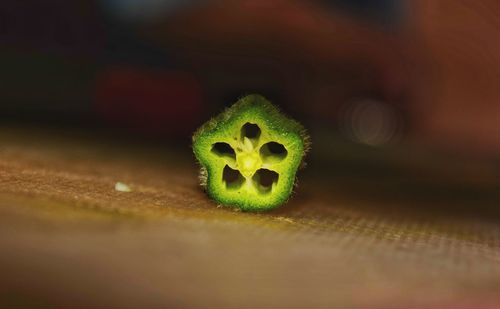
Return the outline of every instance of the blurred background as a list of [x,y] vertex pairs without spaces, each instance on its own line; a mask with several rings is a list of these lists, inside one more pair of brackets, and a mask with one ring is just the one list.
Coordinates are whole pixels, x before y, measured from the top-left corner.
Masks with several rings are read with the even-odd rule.
[[40,126],[73,127],[94,132],[98,130],[117,130],[122,136],[189,148],[191,134],[202,123],[245,94],[256,92],[262,94],[305,125],[312,135],[313,149],[310,158],[310,173],[345,179],[367,179],[371,181],[400,174],[402,168],[411,169],[404,181],[440,182],[445,169],[446,182],[471,183],[498,182],[500,149],[500,95],[496,89],[500,78],[500,41],[495,39],[500,26],[496,21],[500,8],[495,0],[470,1],[330,0],[301,1],[267,0],[240,1],[232,0],[94,0],[76,1],[49,0],[45,1],[1,1],[0,11],[0,118],[6,124]]
[[[181,307],[256,307],[425,308],[499,308],[500,276],[500,1],[494,0],[46,0],[0,0],[0,301],[13,307],[76,306],[137,307],[141,305]],[[191,151],[191,135],[200,125],[245,94],[260,93],[307,127],[313,141],[307,168],[299,173],[300,187],[287,205],[266,214],[239,213],[215,206],[197,184],[197,166]]]
[[[487,187],[489,197],[498,195],[500,146],[500,95],[497,90],[500,79],[500,41],[495,39],[500,28],[497,22],[500,6],[495,0],[470,1],[330,0],[301,1],[269,0],[238,1],[234,0],[94,0],[77,1],[48,0],[40,1],[1,1],[0,9],[0,121],[8,126],[83,130],[97,136],[102,132],[118,132],[122,139],[146,140],[189,152],[191,133],[205,121],[247,93],[260,93],[305,125],[312,137],[313,145],[307,173],[329,187],[331,180],[353,185],[358,192],[379,191],[381,179],[391,182],[390,195],[399,194],[402,186],[412,193],[409,200],[427,194],[431,199],[451,188],[461,192],[469,185]],[[466,195],[473,203],[486,194],[474,188]],[[451,197],[460,199],[465,197],[452,192]],[[417,183],[424,189],[414,190]],[[473,208],[483,208],[478,202]]]
[[48,0],[40,1],[1,1],[0,8],[0,112],[3,121],[59,124],[126,129],[138,134],[184,140],[205,120],[246,93],[258,92],[266,96],[288,113],[304,122],[313,134],[315,149],[319,150],[335,138],[372,147],[411,143],[451,150],[455,153],[494,158],[500,156],[500,108],[496,83],[500,80],[500,42],[495,39],[499,26],[496,21],[500,6],[494,0],[470,1],[323,0],[311,1],[256,0],[252,1],[211,0],[105,0],[77,1]]

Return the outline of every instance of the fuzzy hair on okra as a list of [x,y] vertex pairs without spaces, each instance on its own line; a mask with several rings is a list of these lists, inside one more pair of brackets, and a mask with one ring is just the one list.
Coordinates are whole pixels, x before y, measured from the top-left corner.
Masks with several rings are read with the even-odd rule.
[[310,140],[303,126],[296,121],[285,116],[272,104],[262,96],[253,93],[242,98],[233,105],[201,126],[193,135],[193,151],[200,165],[200,181],[210,198],[223,205],[238,208],[244,211],[263,211],[275,208],[285,203],[289,198],[294,188],[297,170],[303,165],[305,156],[310,147]]

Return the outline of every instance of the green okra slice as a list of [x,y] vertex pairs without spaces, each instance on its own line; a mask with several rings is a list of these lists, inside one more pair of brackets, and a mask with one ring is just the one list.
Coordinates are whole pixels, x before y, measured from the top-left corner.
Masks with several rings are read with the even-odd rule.
[[261,211],[275,208],[286,202],[293,190],[297,172],[309,147],[309,139],[304,128],[297,122],[281,114],[279,110],[263,97],[259,95],[249,95],[242,98],[232,106],[216,117],[208,121],[195,132],[193,138],[193,147],[194,153],[201,166],[200,179],[209,196],[220,204],[239,208],[245,211]]

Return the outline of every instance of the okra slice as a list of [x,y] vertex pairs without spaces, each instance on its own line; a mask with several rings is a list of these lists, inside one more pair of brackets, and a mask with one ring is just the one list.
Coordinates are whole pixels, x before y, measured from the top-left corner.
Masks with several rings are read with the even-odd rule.
[[278,109],[262,96],[253,94],[244,97],[222,113],[204,124],[193,135],[193,151],[201,166],[200,179],[208,194],[211,198],[222,205],[240,208],[245,211],[264,211],[280,206],[288,200],[294,187],[297,172],[309,147],[309,138],[303,126],[296,121],[288,118],[282,114]]

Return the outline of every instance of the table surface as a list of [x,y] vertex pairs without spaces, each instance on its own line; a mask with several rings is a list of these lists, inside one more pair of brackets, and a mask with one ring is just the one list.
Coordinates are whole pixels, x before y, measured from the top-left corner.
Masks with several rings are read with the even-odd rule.
[[[365,182],[359,177],[334,176],[330,179],[305,173],[293,199],[282,208],[266,213],[244,213],[218,206],[207,198],[198,185],[196,167],[187,142],[171,147],[150,143],[132,143],[103,135],[56,129],[1,127],[0,139],[0,302],[16,306],[133,307],[140,305],[186,307],[224,307],[255,308],[259,306],[282,308],[324,307],[355,308],[419,308],[425,305],[434,308],[499,308],[500,299],[500,218],[495,209],[500,200],[495,185],[472,176],[473,189],[452,178],[453,189],[433,190],[399,178]],[[114,189],[116,181],[130,185],[132,192],[119,192]],[[414,169],[409,180],[418,176]]]

